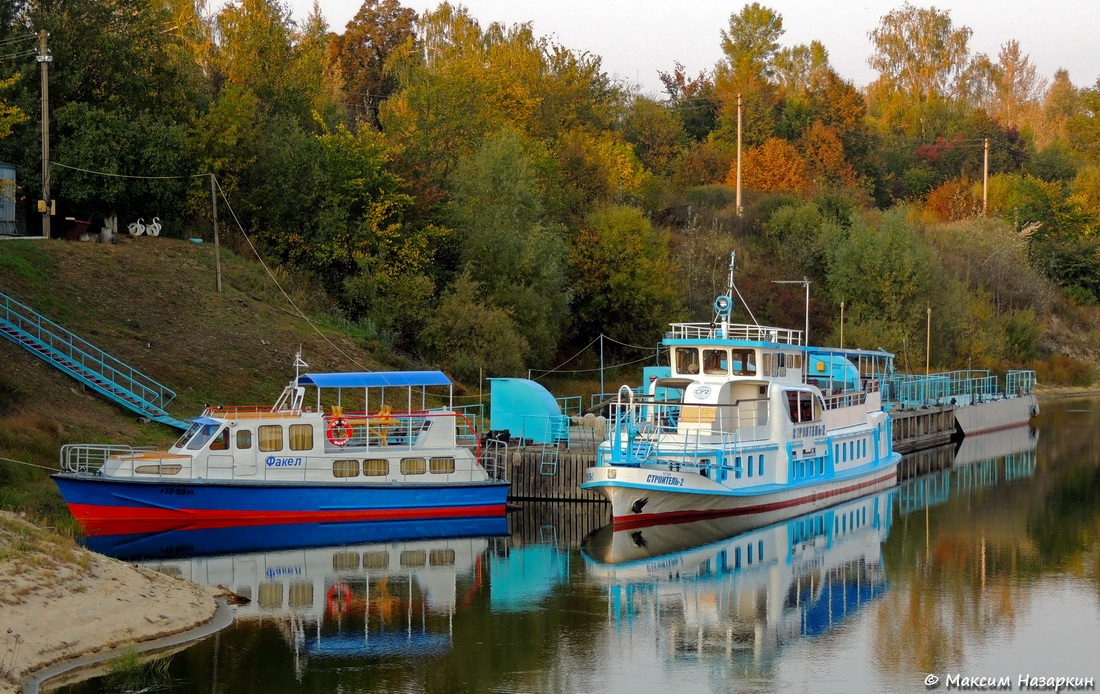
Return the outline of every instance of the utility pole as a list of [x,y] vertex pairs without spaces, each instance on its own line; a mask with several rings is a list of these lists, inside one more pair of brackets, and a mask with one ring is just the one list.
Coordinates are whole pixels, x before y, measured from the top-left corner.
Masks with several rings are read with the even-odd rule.
[[736,175],[736,210],[739,217],[742,215],[742,201],[741,192],[742,170],[742,96],[739,92],[737,98],[737,152]]
[[222,276],[220,262],[220,244],[217,219],[217,210],[216,183],[215,176],[212,172],[210,175],[212,202],[212,214],[215,250],[216,278],[216,288],[218,293],[222,293]]
[[984,151],[983,174],[983,217],[987,216],[988,181],[989,146],[989,139],[984,137]]
[[39,210],[42,214],[42,234],[46,239],[51,237],[51,220],[52,204],[50,188],[49,149],[48,67],[53,58],[48,54],[47,42],[47,34],[46,30],[39,30],[39,51],[36,59],[41,67],[41,138],[42,160],[42,199],[39,203]]
[[845,302],[841,301],[840,304],[840,348],[843,349],[844,347],[844,316]]
[[930,332],[931,310],[930,305],[926,310],[927,319],[926,330],[926,378],[930,373]]

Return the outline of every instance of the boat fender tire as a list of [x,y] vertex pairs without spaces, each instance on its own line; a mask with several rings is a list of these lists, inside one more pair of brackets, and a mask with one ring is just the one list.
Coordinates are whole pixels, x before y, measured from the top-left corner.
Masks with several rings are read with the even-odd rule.
[[346,584],[341,581],[332,585],[327,592],[326,599],[326,608],[330,615],[341,615],[347,613],[351,610],[353,594],[351,588]]
[[333,444],[340,447],[346,446],[350,440],[352,435],[352,428],[348,422],[341,417],[338,417],[331,421],[326,431],[326,435],[329,441]]

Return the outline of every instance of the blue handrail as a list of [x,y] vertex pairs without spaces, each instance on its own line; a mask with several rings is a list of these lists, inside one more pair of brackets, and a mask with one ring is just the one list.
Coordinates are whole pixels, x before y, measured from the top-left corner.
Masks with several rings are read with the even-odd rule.
[[0,293],[0,334],[55,367],[108,398],[146,417],[178,428],[187,429],[187,424],[168,415],[164,408],[176,396],[173,391],[5,294]]

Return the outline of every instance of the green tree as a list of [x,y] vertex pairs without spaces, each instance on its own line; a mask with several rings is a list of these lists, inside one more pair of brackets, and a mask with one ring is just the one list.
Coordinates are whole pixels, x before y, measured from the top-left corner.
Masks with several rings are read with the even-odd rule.
[[478,284],[464,273],[459,277],[451,291],[444,296],[426,324],[422,338],[422,344],[428,356],[458,379],[468,382],[476,382],[483,373],[487,376],[509,377],[521,375],[529,345],[519,332],[516,323],[507,310],[490,305],[480,300],[482,292]]
[[555,352],[568,306],[566,267],[567,251],[561,227],[545,222],[534,162],[524,150],[525,141],[515,128],[505,128],[486,141],[477,154],[461,163],[452,180],[451,218],[461,240],[461,262],[470,279],[482,287],[488,304],[508,311],[529,346],[529,357],[537,362],[549,359]]
[[852,324],[862,324],[863,347],[879,347],[898,352],[921,331],[926,306],[931,294],[933,277],[931,252],[914,229],[906,222],[904,210],[886,213],[874,223],[858,216],[848,229],[833,228],[833,237],[826,241],[830,250],[826,259],[829,290],[835,303],[845,301]]
[[624,119],[623,132],[626,141],[632,145],[639,160],[653,172],[662,175],[670,173],[674,162],[688,139],[677,111],[666,107],[649,98],[640,96],[635,98]]
[[669,96],[670,107],[676,111],[684,125],[684,130],[691,139],[697,142],[702,140],[716,127],[719,102],[716,96],[713,81],[702,71],[695,77],[689,77],[686,73],[683,65],[677,62],[670,73],[660,72],[659,76]]
[[670,259],[667,235],[654,229],[638,209],[627,207],[611,207],[595,211],[589,215],[573,243],[572,266],[574,281],[573,332],[577,340],[588,340],[601,333],[619,341],[635,345],[653,344],[660,337],[667,323],[678,317],[681,311],[680,299],[682,293],[673,264]]

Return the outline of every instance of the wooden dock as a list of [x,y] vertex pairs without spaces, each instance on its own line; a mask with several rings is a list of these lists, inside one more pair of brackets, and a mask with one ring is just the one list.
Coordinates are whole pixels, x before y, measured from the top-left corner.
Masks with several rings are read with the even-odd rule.
[[894,450],[903,454],[938,446],[948,443],[952,440],[956,433],[955,407],[950,405],[936,405],[910,409],[891,409],[890,413]]

